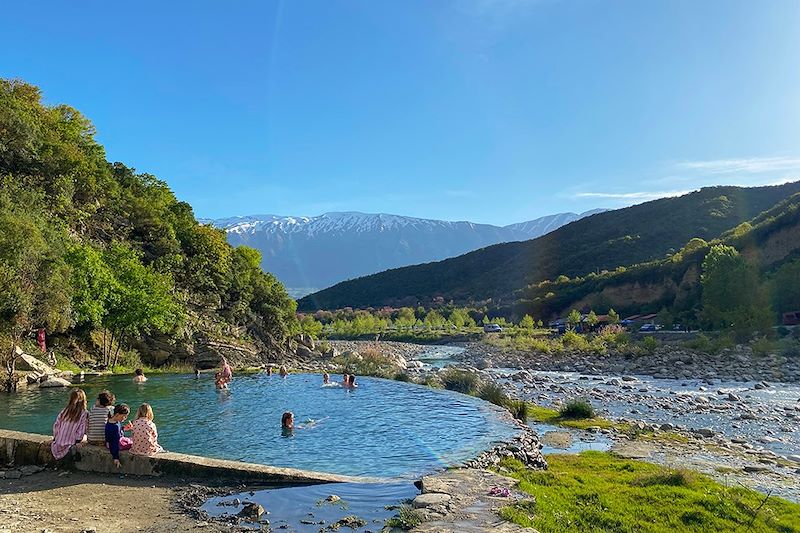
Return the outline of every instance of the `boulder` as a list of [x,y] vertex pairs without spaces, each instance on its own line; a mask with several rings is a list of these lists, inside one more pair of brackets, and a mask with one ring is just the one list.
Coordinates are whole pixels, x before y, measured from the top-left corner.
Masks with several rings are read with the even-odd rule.
[[68,387],[72,385],[71,382],[59,377],[49,377],[47,380],[43,381],[40,385],[41,388],[45,388]]
[[18,356],[16,363],[16,369],[20,371],[25,371],[36,372],[42,375],[52,375],[58,372],[57,371],[45,363],[30,355],[23,353]]
[[265,510],[260,504],[250,502],[245,504],[241,510],[239,511],[238,516],[253,520],[257,520],[264,514]]
[[701,436],[706,438],[713,437],[715,433],[712,429],[708,428],[701,428],[697,429],[694,429],[693,432],[694,433]]
[[296,350],[296,354],[299,358],[308,359],[312,358],[316,354],[310,348],[302,344],[299,344]]
[[422,508],[426,508],[434,506],[447,504],[453,498],[448,494],[431,492],[422,494],[415,497],[412,503],[412,506],[417,509]]

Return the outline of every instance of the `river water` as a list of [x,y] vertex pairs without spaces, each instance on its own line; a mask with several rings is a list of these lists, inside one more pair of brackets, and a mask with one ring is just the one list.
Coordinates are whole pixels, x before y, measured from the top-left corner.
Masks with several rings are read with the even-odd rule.
[[[762,389],[760,383],[694,379],[658,379],[645,376],[624,376],[590,375],[568,372],[527,371],[523,379],[512,379],[517,369],[492,369],[488,372],[502,382],[513,385],[519,397],[547,406],[573,398],[586,398],[602,413],[613,418],[628,418],[656,424],[668,423],[693,429],[708,428],[729,438],[744,440],[756,447],[770,450],[779,455],[800,455],[800,384],[770,383]],[[419,355],[419,359],[434,368],[440,368],[459,363],[466,349],[456,346],[435,346]],[[553,427],[540,427],[539,430],[548,430]],[[582,450],[579,444],[575,451]]]

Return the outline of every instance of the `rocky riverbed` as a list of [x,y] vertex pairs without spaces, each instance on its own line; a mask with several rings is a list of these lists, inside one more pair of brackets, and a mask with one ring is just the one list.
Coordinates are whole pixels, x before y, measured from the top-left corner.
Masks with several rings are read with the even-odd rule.
[[558,353],[525,352],[498,348],[484,343],[470,343],[462,345],[465,349],[463,361],[477,367],[511,368],[550,371],[578,372],[586,374],[620,375],[631,374],[670,379],[681,379],[698,378],[738,381],[778,381],[786,383],[800,382],[800,356],[789,357],[774,353],[757,356],[749,345],[741,345],[713,354],[702,353],[671,345],[662,346],[649,353],[634,355],[611,350],[603,354],[569,351]]

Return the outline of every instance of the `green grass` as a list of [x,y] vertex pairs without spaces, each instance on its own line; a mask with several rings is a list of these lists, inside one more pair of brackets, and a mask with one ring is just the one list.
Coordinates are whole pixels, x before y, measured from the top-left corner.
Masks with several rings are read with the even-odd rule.
[[590,427],[597,427],[601,429],[615,428],[619,425],[614,422],[600,417],[581,419],[571,419],[563,418],[558,410],[529,403],[527,411],[528,418],[537,422],[554,425],[579,429],[586,429]]
[[398,514],[388,520],[385,524],[387,528],[394,528],[406,530],[412,529],[422,523],[422,517],[420,512],[406,503],[398,508]]
[[772,496],[758,509],[767,496],[741,487],[725,487],[704,475],[643,462],[621,459],[603,452],[585,452],[578,455],[548,455],[548,471],[529,470],[517,460],[504,460],[502,465],[519,483],[520,490],[535,497],[535,501],[528,501],[501,509],[501,517],[525,527],[533,527],[542,533],[573,532],[649,533],[746,531],[751,532],[800,532],[800,505]]
[[570,420],[582,420],[595,418],[595,411],[591,404],[587,400],[577,399],[567,401],[559,410],[559,415],[561,419]]
[[478,390],[480,383],[479,377],[475,374],[469,371],[453,368],[449,368],[440,374],[440,379],[445,389],[462,393],[462,394],[475,395]]

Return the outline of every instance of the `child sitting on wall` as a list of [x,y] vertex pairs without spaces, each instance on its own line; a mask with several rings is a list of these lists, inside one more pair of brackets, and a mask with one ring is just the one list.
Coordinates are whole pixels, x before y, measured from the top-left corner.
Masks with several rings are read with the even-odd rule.
[[151,406],[147,403],[143,403],[137,411],[136,419],[132,424],[132,440],[131,453],[145,455],[151,455],[165,451],[158,443],[158,434],[156,426],[153,421],[153,411]]
[[89,444],[101,446],[105,446],[105,425],[110,417],[113,416],[115,398],[114,394],[107,390],[103,390],[98,395],[96,402],[89,411],[87,437]]
[[124,429],[128,429],[130,426],[123,428],[122,424],[127,418],[130,412],[129,407],[123,403],[115,406],[113,414],[109,419],[105,426],[105,440],[108,448],[117,467],[121,467],[119,451],[123,450],[127,450],[131,448],[132,440],[124,436]]

